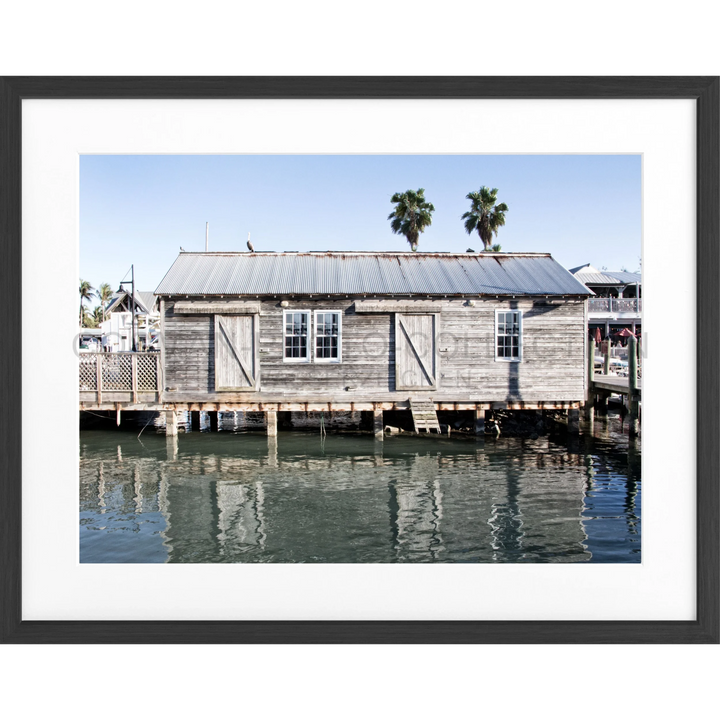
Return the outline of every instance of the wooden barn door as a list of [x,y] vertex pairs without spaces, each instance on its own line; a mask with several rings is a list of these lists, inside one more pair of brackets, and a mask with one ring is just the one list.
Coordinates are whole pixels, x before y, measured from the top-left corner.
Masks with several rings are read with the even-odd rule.
[[215,387],[217,391],[256,391],[259,386],[258,335],[258,314],[252,315],[215,315]]
[[395,348],[396,390],[431,390],[438,388],[438,354],[437,341],[439,318],[438,314],[405,314],[395,313]]

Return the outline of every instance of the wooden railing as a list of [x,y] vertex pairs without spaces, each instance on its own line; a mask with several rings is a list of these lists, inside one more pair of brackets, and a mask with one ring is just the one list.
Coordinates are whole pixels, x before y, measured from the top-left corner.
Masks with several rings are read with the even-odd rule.
[[638,313],[642,311],[642,299],[634,298],[590,298],[588,301],[588,312],[634,312]]
[[79,358],[79,391],[96,393],[98,403],[102,402],[102,392],[123,392],[132,393],[132,401],[137,402],[139,393],[158,393],[160,373],[160,354],[155,352],[147,353],[119,352],[115,353],[80,353]]

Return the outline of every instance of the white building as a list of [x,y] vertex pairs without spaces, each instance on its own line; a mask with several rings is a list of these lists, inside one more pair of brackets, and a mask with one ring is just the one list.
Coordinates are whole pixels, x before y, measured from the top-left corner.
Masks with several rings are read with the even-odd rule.
[[[114,294],[106,309],[106,320],[101,324],[103,349],[107,352],[123,352],[132,351],[133,347],[133,303],[129,292],[123,291]],[[138,351],[145,350],[156,345],[158,339],[160,315],[156,296],[151,292],[144,292],[136,291],[134,300],[135,322],[135,344]]]

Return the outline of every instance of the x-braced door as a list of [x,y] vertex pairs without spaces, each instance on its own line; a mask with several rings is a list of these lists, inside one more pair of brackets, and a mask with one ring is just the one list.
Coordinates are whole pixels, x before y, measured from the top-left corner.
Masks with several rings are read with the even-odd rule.
[[438,388],[438,373],[439,359],[437,343],[439,314],[405,314],[395,313],[395,350],[396,390],[432,390]]
[[258,336],[259,318],[258,314],[233,316],[227,315],[215,315],[215,387],[217,391],[256,391],[259,386]]

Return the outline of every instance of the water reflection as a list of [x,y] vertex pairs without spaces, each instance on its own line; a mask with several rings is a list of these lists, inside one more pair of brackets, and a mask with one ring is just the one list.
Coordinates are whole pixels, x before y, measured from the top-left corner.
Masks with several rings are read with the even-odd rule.
[[292,432],[271,439],[262,434],[192,433],[178,437],[145,434],[140,443],[134,433],[91,431],[81,433],[80,481],[81,562],[172,562],[189,563],[284,562],[639,562],[641,513],[640,451],[603,419],[596,437],[582,436],[576,450],[543,437],[536,440],[503,438],[478,445],[473,441],[395,437],[382,444],[367,436],[330,435],[322,441],[318,435]]

